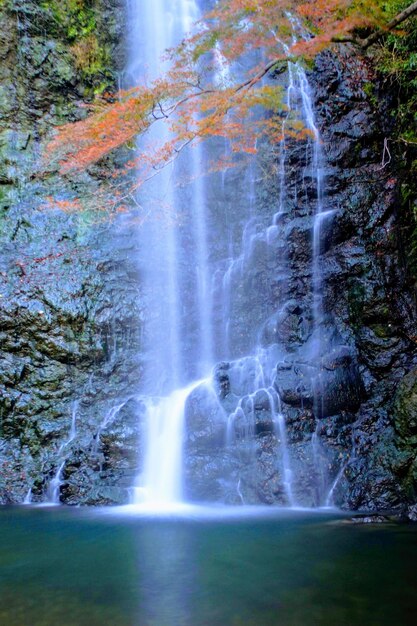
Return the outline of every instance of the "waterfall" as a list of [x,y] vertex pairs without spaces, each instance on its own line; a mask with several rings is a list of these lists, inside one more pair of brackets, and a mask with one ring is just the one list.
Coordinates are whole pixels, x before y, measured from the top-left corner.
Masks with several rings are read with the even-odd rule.
[[[202,175],[205,157],[203,148],[196,146],[160,172],[155,180],[138,193],[138,204],[145,206],[148,215],[140,230],[140,268],[145,309],[144,348],[145,352],[144,381],[140,390],[146,407],[145,422],[146,454],[134,493],[134,503],[173,503],[181,500],[181,455],[185,404],[188,396],[197,385],[196,380],[207,375],[214,362],[214,352],[211,277],[208,234],[208,218],[204,179]],[[132,83],[150,82],[162,73],[164,67],[161,57],[166,49],[178,43],[199,16],[198,5],[192,0],[160,0],[143,2],[129,1],[129,12],[132,24],[131,39],[131,60],[128,70]],[[138,150],[144,150],[153,144],[161,145],[170,138],[163,124],[156,124],[145,144],[142,138],[138,138]]]
[[134,502],[148,504],[154,507],[161,507],[179,504],[183,499],[182,470],[182,437],[184,425],[185,405],[190,393],[205,381],[197,381],[187,387],[173,391],[170,395],[162,398],[152,398],[148,399],[146,410],[146,422],[147,426],[146,439],[146,448],[147,452],[143,474],[139,478],[138,483],[134,490]]
[[32,488],[29,488],[29,489],[25,496],[23,503],[24,505],[28,505],[32,504]]
[[76,422],[78,410],[78,401],[74,401],[72,409],[71,424],[68,437],[59,447],[57,455],[57,462],[58,464],[56,472],[49,485],[46,494],[47,500],[47,504],[59,505],[60,501],[60,488],[63,482],[62,475],[68,455],[65,454],[67,448],[73,441],[77,435],[76,426]]
[[[140,469],[133,492],[133,504],[158,508],[176,505],[184,500],[183,469],[184,433],[188,400],[205,382],[216,362],[226,359],[239,373],[235,381],[241,397],[227,411],[218,398],[205,408],[224,422],[224,449],[230,453],[239,445],[247,462],[257,464],[257,452],[255,448],[257,400],[262,393],[266,399],[262,410],[269,415],[276,449],[275,470],[280,477],[284,502],[290,506],[298,505],[294,464],[284,411],[274,383],[277,362],[287,356],[286,347],[277,341],[272,345],[263,345],[259,326],[284,314],[289,291],[290,264],[287,257],[284,225],[291,201],[288,176],[286,128],[292,117],[299,115],[312,137],[305,143],[309,156],[305,174],[313,183],[316,195],[312,213],[311,275],[309,296],[312,303],[313,335],[317,336],[321,311],[321,281],[319,258],[321,250],[322,225],[333,213],[325,210],[323,168],[321,145],[308,78],[302,66],[294,61],[288,63],[287,110],[282,122],[283,137],[279,150],[277,183],[279,194],[271,218],[257,216],[257,162],[252,161],[240,183],[242,206],[236,211],[235,198],[229,199],[228,176],[223,174],[209,180],[203,176],[209,152],[224,153],[225,147],[214,142],[207,148],[198,145],[181,154],[138,192],[137,203],[145,215],[139,234],[139,263],[144,311],[144,361],[140,394],[145,408],[144,419],[145,458],[140,461]],[[199,14],[195,0],[128,0],[131,22],[130,63],[126,73],[130,78],[130,84],[150,83],[165,69],[160,55],[181,40]],[[150,150],[170,139],[163,123],[155,123],[147,138],[138,138],[137,153]],[[268,268],[275,292],[273,297],[253,297],[253,293],[269,285],[256,284],[255,264]],[[216,46],[213,54],[217,72],[213,82],[229,85],[232,80],[223,59],[220,47]],[[233,477],[237,502],[246,503],[244,479],[239,472]],[[315,458],[318,442],[315,434],[312,440]],[[314,353],[321,348],[316,343]]]

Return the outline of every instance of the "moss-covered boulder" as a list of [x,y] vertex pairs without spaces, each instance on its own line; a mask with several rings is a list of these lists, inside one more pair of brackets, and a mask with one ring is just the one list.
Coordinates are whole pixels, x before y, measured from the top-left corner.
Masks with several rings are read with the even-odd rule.
[[417,368],[408,373],[401,382],[396,395],[394,407],[395,413],[395,428],[403,443],[417,448]]
[[404,476],[404,482],[410,499],[416,498],[417,492],[417,369],[413,369],[402,380],[398,388],[394,402],[394,423],[399,441],[399,446],[404,461],[400,468]]

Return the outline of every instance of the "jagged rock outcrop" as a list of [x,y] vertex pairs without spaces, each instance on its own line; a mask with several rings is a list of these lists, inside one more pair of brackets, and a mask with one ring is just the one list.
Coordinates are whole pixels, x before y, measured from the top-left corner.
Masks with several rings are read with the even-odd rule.
[[365,395],[352,428],[352,446],[350,458],[335,494],[336,503],[351,508],[395,508],[413,501],[415,494],[405,492],[405,485],[401,475],[401,443],[395,432],[395,410],[393,399],[400,383],[416,361],[416,346],[413,336],[416,314],[411,282],[403,259],[400,208],[400,191],[396,173],[396,161],[384,165],[384,140],[390,132],[390,116],[382,94],[376,110],[365,96],[367,83],[377,80],[366,60],[362,60],[342,49],[337,57],[324,56],[319,59],[314,77],[317,103],[329,172],[329,202],[338,211],[328,249],[323,256],[323,265],[326,309],[332,312],[340,333],[355,345]]

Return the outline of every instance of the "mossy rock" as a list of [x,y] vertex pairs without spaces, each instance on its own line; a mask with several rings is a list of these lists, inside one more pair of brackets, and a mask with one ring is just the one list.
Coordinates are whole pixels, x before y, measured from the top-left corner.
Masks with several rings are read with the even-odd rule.
[[395,428],[401,440],[407,447],[412,446],[417,448],[417,368],[407,374],[400,383],[394,402],[394,422]]

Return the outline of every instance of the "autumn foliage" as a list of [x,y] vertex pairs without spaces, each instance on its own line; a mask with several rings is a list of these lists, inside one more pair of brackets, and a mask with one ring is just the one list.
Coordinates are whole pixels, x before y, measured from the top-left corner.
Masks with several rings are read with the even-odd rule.
[[[139,134],[145,136],[137,155],[126,167],[136,167],[139,182],[146,180],[171,161],[186,145],[212,137],[222,137],[229,141],[232,152],[256,152],[256,139],[266,133],[270,141],[280,141],[283,127],[278,114],[285,109],[279,81],[265,80],[268,75],[276,75],[285,69],[288,61],[308,62],[324,49],[341,41],[356,41],[374,31],[382,31],[389,26],[390,16],[384,12],[384,4],[375,0],[311,0],[304,2],[293,0],[222,0],[195,25],[194,30],[175,48],[166,52],[170,70],[148,86],[141,86],[119,93],[117,98],[97,102],[92,114],[83,121],[61,127],[47,149],[47,160],[58,161],[61,173],[66,174],[87,168],[121,145],[134,141]],[[167,140],[156,146],[146,144],[146,134],[153,125],[163,123],[168,126]],[[286,124],[285,132],[296,134],[304,131],[295,119]],[[249,68],[243,76],[235,71],[239,61],[249,60]],[[270,114],[253,115],[260,107]],[[220,61],[223,68],[222,73],[217,70]]]

